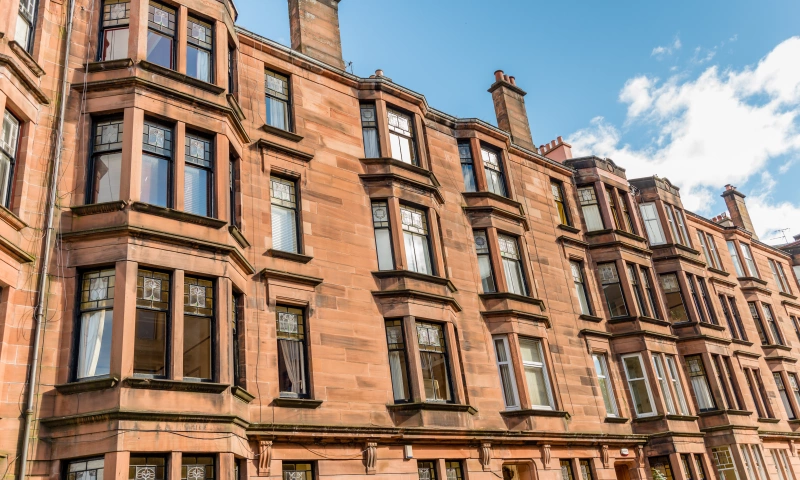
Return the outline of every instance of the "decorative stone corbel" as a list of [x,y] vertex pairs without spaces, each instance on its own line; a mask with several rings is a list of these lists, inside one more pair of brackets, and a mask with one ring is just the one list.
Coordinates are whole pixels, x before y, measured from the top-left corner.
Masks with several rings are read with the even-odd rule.
[[602,445],[601,448],[601,456],[602,462],[605,468],[608,468],[609,464],[609,449],[608,445]]
[[546,470],[549,466],[551,458],[551,446],[548,444],[545,444],[541,446],[542,461],[543,464]]
[[258,472],[258,476],[269,476],[270,472],[270,468],[272,451],[273,442],[266,440],[259,440],[259,453]]
[[376,474],[377,450],[377,442],[367,442],[364,449],[363,454],[363,462],[366,469],[367,474]]
[[638,463],[639,468],[644,468],[645,464],[644,459],[644,449],[642,445],[640,445],[636,447],[636,455]]
[[479,454],[479,460],[482,467],[484,471],[490,471],[491,469],[490,463],[492,458],[492,452],[490,443],[482,443],[480,447]]
[[793,457],[796,454],[794,440],[790,439],[788,440],[790,453]]

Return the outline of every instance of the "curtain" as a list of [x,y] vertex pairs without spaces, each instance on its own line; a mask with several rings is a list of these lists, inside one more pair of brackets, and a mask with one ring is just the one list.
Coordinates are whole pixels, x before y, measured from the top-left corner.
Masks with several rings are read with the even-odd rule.
[[81,323],[80,342],[77,377],[80,378],[95,376],[101,349],[104,326],[105,310],[100,310],[82,314]]
[[376,158],[380,157],[378,135],[377,129],[373,128],[363,128],[363,139],[365,147],[365,158]]
[[210,82],[210,64],[210,57],[209,53],[204,51],[198,50],[197,55],[197,78],[203,81]]
[[597,204],[592,205],[586,205],[582,207],[582,209],[587,228],[588,231],[603,230],[603,223]]
[[268,117],[269,125],[277,128],[284,129],[288,128],[285,115],[286,109],[284,102],[278,99],[268,98],[267,103]]
[[521,269],[519,262],[511,259],[503,258],[503,264],[508,290],[509,292],[520,295],[527,295]]
[[401,358],[402,352],[396,351],[392,351],[389,356],[391,380],[392,380],[393,392],[395,400],[406,400],[405,385],[405,381],[403,373],[403,366]]
[[303,350],[301,342],[283,339],[279,341],[281,345],[281,351],[287,373],[292,383],[291,392],[298,394],[305,394],[304,361]]
[[696,376],[691,378],[691,383],[694,391],[697,398],[698,404],[701,410],[714,408],[714,403],[709,390],[705,377],[701,376]]

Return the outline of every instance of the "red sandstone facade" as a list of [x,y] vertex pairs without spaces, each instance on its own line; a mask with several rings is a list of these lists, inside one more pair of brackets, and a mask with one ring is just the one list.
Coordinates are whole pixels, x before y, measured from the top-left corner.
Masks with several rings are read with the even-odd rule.
[[[631,179],[610,159],[574,158],[562,139],[537,148],[533,142],[520,86],[499,71],[491,88],[500,129],[479,120],[456,118],[431,108],[423,97],[381,75],[361,79],[342,70],[337,0],[290,0],[292,50],[234,26],[237,11],[230,1],[76,0],[69,45],[64,41],[71,0],[10,0],[0,14],[0,102],[5,198],[0,214],[0,468],[5,476],[79,480],[100,475],[115,479],[282,478],[288,480],[377,477],[419,480],[692,479],[791,480],[800,467],[794,443],[800,427],[800,387],[797,382],[800,341],[800,287],[790,265],[800,263],[791,243],[782,251],[757,241],[743,198],[732,186],[724,192],[732,215],[710,220],[683,210],[678,188],[660,177]],[[40,342],[35,346],[37,282],[45,249],[52,248]],[[54,243],[45,247],[47,193],[56,188]],[[55,186],[50,183],[58,126],[63,121],[64,143]],[[25,395],[33,388],[32,433],[25,439]],[[61,69],[66,60],[68,91],[60,95]],[[29,380],[34,348],[39,350],[34,381]]]

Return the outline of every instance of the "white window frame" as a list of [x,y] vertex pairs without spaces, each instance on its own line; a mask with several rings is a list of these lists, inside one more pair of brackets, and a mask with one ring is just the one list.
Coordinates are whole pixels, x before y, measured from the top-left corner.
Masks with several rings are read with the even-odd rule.
[[709,233],[705,233],[706,241],[708,247],[710,252],[711,252],[714,263],[714,268],[721,270],[723,269],[720,256],[715,243],[713,236]]
[[[592,358],[595,365],[595,371],[599,388],[603,390],[601,380],[604,380],[606,395],[609,399],[611,405],[606,405],[606,417],[619,417],[619,411],[617,402],[614,394],[613,383],[608,368],[607,355],[604,353],[593,353]],[[601,371],[597,371],[597,365],[599,364]],[[613,409],[613,413],[608,411]],[[595,361],[595,359],[599,359],[599,361]]]
[[666,373],[660,353],[653,353],[652,358],[655,375],[661,389],[667,412],[667,414],[673,415],[677,414],[673,397],[669,384],[666,377]]
[[[507,335],[497,335],[492,337],[496,363],[498,370],[498,374],[506,410],[509,411],[519,410],[521,407],[518,390],[516,383],[515,372]],[[505,387],[503,383],[503,378],[501,366],[506,365],[510,375],[510,379],[512,394],[515,404],[510,406],[506,402],[506,396]],[[497,342],[500,340],[505,351],[506,361],[500,361],[497,349]]]
[[745,277],[744,267],[740,258],[734,241],[729,239],[726,243],[733,263],[735,268],[735,271],[738,277]]
[[[648,378],[647,379],[646,365],[640,353],[630,354],[621,356],[622,363],[624,368],[629,389],[632,399],[634,396],[631,387],[631,382],[636,381],[643,380],[645,384],[652,411],[648,413],[639,413],[636,409],[636,403],[634,398],[633,407],[634,412],[637,418],[644,418],[657,415],[657,411]],[[639,378],[632,378],[625,361],[628,358],[633,358],[635,357],[638,361],[644,376]]]
[[751,248],[748,244],[743,243],[739,242],[744,260],[744,264],[749,275],[750,276],[756,278],[760,278],[758,270],[755,263]]
[[675,356],[671,355],[665,355],[665,361],[668,375],[678,398],[678,406],[682,415],[689,415],[688,405],[684,394],[677,367]]
[[[537,368],[542,370],[549,404],[548,406],[531,404],[531,408],[537,410],[555,410],[551,381],[549,379],[549,374],[546,362],[545,352],[542,343],[542,339],[538,338],[533,338],[521,337],[519,340],[521,349],[521,343],[529,342],[535,344],[538,349],[542,362],[534,362],[522,360],[523,369],[527,367]],[[529,390],[531,389],[531,385],[527,385]],[[530,400],[530,391],[529,393],[529,402]]]
[[664,233],[655,203],[651,202],[639,204],[640,211],[650,245],[661,245],[666,243],[666,239]]

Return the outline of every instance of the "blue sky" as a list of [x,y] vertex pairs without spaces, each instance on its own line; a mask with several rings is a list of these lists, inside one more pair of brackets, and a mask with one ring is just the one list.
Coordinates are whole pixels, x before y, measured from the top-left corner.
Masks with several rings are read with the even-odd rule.
[[[420,0],[341,0],[340,17],[344,57],[358,76],[369,76],[379,67],[396,82],[426,95],[431,106],[457,116],[481,118],[496,123],[490,95],[486,92],[498,68],[516,77],[518,85],[529,93],[526,100],[534,141],[540,145],[562,134],[580,154],[592,153],[610,157],[628,169],[629,178],[657,173],[680,185],[686,207],[709,217],[726,210],[719,196],[725,183],[734,183],[746,195],[761,240],[777,244],[775,229],[789,227],[788,235],[800,233],[800,24],[800,2],[787,0],[758,2],[738,0],[647,2]],[[289,44],[287,0],[236,0],[241,26],[284,44]]]

